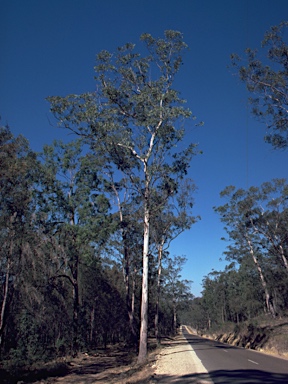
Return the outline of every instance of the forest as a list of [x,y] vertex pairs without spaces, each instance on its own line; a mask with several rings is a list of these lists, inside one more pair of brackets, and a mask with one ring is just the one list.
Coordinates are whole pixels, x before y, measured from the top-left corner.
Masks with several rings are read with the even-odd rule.
[[[202,296],[195,299],[191,292],[191,282],[180,277],[185,264],[185,256],[169,254],[169,244],[183,232],[191,228],[200,218],[193,214],[195,185],[187,175],[193,157],[201,152],[191,140],[187,124],[201,125],[173,87],[174,80],[182,64],[182,53],[187,47],[180,32],[168,30],[160,40],[144,33],[141,37],[147,56],[137,53],[133,44],[126,44],[113,53],[104,50],[98,54],[95,69],[95,91],[79,95],[55,96],[48,97],[51,111],[58,126],[73,134],[73,140],[68,142],[55,141],[50,145],[45,145],[40,153],[35,153],[24,136],[14,136],[8,125],[0,128],[0,193],[1,279],[0,306],[0,352],[2,361],[11,361],[18,366],[78,353],[121,341],[138,350],[138,363],[146,361],[148,337],[155,337],[160,344],[162,335],[174,335],[180,323],[190,324],[198,329],[206,329],[228,322],[237,324],[263,314],[273,318],[287,314],[288,292],[288,185],[286,179],[274,179],[246,190],[228,186],[221,193],[224,205],[214,208],[227,232],[226,265],[225,271],[214,271],[204,277]],[[232,66],[251,94],[251,113],[266,124],[267,132],[265,140],[276,149],[286,150],[288,143],[287,97],[288,77],[288,48],[281,35],[288,23],[283,23],[268,30],[263,42],[269,66],[258,59],[257,52],[247,48],[245,63],[236,55],[232,55]]]

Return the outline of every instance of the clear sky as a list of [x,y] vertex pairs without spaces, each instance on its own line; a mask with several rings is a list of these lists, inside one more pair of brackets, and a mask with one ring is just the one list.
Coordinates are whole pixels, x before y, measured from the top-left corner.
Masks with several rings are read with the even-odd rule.
[[223,204],[218,194],[228,185],[246,188],[279,177],[287,177],[287,152],[277,152],[264,142],[265,127],[254,120],[247,112],[247,91],[228,68],[230,54],[235,52],[241,55],[246,47],[259,47],[264,34],[270,27],[288,19],[288,0],[98,0],[0,0],[0,113],[3,125],[8,123],[14,135],[22,134],[28,139],[33,150],[41,151],[43,144],[50,144],[54,138],[67,140],[68,132],[52,126],[48,102],[44,99],[49,96],[86,92],[94,89],[93,70],[96,54],[103,49],[112,51],[127,42],[138,43],[140,34],[147,32],[156,37],[163,37],[163,30],[172,29],[181,31],[189,47],[175,85],[187,101],[187,105],[197,117],[206,123],[203,127],[193,129],[192,138],[205,153],[193,159],[189,175],[199,188],[195,196],[195,215],[201,215],[202,220],[172,243],[170,251],[174,255],[185,255],[188,259],[182,277],[193,280],[192,291],[195,295],[200,295],[202,278],[213,270],[223,270],[226,261],[219,261],[226,246],[220,238],[225,235],[222,224],[212,208]]

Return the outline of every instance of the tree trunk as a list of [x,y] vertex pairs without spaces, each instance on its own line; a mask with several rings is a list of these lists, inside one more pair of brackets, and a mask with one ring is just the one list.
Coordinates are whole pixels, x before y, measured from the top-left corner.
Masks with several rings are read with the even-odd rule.
[[133,316],[134,319],[135,309],[135,300],[136,284],[136,277],[137,269],[135,268],[133,277],[132,282],[132,287],[131,304],[131,309]]
[[279,246],[280,252],[284,265],[286,269],[287,271],[288,269],[288,263],[286,258],[284,252],[282,245],[280,244]]
[[91,309],[90,320],[90,333],[89,338],[90,346],[92,346],[94,332],[94,328],[95,312],[95,304],[93,304],[93,308]]
[[247,234],[246,236],[246,240],[248,244],[253,261],[258,271],[262,286],[264,291],[266,307],[269,313],[274,317],[275,317],[275,314],[274,309],[270,302],[270,295],[268,290],[266,281],[263,274],[262,269],[254,252],[252,244]]
[[6,270],[4,287],[3,292],[3,299],[1,307],[0,322],[0,348],[2,345],[3,341],[3,337],[2,337],[4,329],[4,319],[6,310],[8,295],[9,284],[10,270],[10,258],[8,258],[7,262],[7,266]]
[[173,301],[173,332],[175,336],[177,332],[177,316],[176,303],[174,299]]
[[[262,230],[260,230],[254,225],[253,220],[250,220],[252,224],[255,231],[262,234],[264,236],[265,236],[272,245],[276,252],[277,253],[279,254],[279,251],[286,270],[288,270],[288,262],[284,252],[281,240],[281,238],[276,235],[271,235]],[[269,221],[266,221],[267,228],[270,228]],[[278,250],[278,245],[276,244],[279,244],[279,248]]]
[[149,229],[150,223],[149,200],[149,182],[147,172],[147,167],[145,166],[145,185],[144,208],[144,225],[143,248],[143,261],[142,284],[141,312],[141,316],[140,337],[139,344],[138,363],[141,364],[145,362],[147,355],[148,324],[148,283],[149,261]]
[[[14,247],[13,238],[16,232],[11,230],[9,249],[9,253],[7,258],[7,262],[3,292],[3,299],[1,307],[0,318],[0,347],[2,346],[3,340],[3,335],[5,324],[5,315],[7,304],[8,298],[9,284],[10,272]],[[13,212],[15,213],[10,217],[11,228],[17,215],[17,212]]]
[[126,307],[129,321],[129,325],[131,333],[133,343],[137,343],[137,333],[135,328],[134,311],[134,305],[133,301],[135,298],[135,294],[131,299],[130,303],[130,260],[129,249],[127,239],[127,230],[123,226],[124,219],[123,218],[123,213],[120,199],[119,194],[115,186],[112,175],[110,175],[112,186],[117,202],[118,209],[119,213],[119,218],[121,225],[121,229],[123,248],[123,257],[124,259],[122,263],[123,265],[123,274],[125,290],[125,295]]
[[136,273],[137,271],[135,267],[134,274],[132,277],[132,285],[131,302],[131,317],[133,321],[131,325],[133,325],[133,333],[135,340],[136,345],[138,340],[137,334],[137,330],[135,328],[135,301],[136,283]]
[[211,320],[209,315],[208,320],[208,330],[210,330],[211,326]]
[[278,304],[277,295],[277,291],[274,287],[273,292],[272,304],[275,315],[278,313]]
[[[78,270],[76,276],[73,282],[73,343],[72,347],[73,353],[73,357],[76,357],[78,352],[79,347],[78,342],[78,337],[79,329],[78,331],[79,303],[79,295],[78,276]],[[77,268],[78,269],[78,265]]]
[[135,328],[134,313],[134,303],[133,303],[135,295],[133,291],[132,296],[130,300],[130,272],[129,257],[128,250],[126,244],[126,235],[123,234],[122,237],[124,245],[124,264],[125,264],[123,269],[125,289],[126,303],[126,307],[128,315],[129,321],[129,325],[131,333],[131,336],[133,343],[137,343],[137,333]]
[[161,283],[162,263],[163,244],[162,243],[159,247],[158,252],[158,261],[157,280],[157,292],[156,299],[155,318],[154,322],[155,326],[155,336],[158,344],[160,343],[159,326],[159,305],[160,299]]

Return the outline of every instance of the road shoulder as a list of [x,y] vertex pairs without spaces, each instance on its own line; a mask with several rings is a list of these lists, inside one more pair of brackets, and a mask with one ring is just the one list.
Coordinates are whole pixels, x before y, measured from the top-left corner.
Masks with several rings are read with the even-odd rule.
[[[183,335],[181,326],[179,334],[173,339],[167,340],[163,343],[161,351],[157,358],[155,366],[155,373],[151,382],[152,383],[179,383],[181,377],[184,383],[188,377],[192,378],[192,374],[196,378],[197,374],[208,374],[207,371],[191,346]],[[197,383],[207,384],[212,382],[210,380],[198,381],[197,379]]]

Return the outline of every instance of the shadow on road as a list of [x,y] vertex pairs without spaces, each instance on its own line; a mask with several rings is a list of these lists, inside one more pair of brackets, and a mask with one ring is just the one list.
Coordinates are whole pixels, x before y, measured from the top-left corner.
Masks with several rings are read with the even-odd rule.
[[203,373],[184,375],[185,376],[159,375],[155,376],[151,382],[152,383],[156,383],[167,384],[171,383],[192,384],[206,383],[237,384],[281,384],[288,383],[288,374],[267,373],[263,371],[257,370],[217,370],[207,373]]
[[[165,354],[176,354],[191,351],[191,349],[187,346],[190,344],[192,345],[194,351],[214,349],[215,348],[224,349],[228,350],[229,349],[237,349],[237,347],[228,344],[222,343],[212,340],[198,337],[194,337],[190,335],[185,335],[185,339],[183,338],[177,339],[172,342],[170,342],[162,343],[162,347],[166,347],[167,349],[167,353]],[[178,351],[172,351],[172,348],[170,353],[168,348],[177,346],[184,346],[182,347],[186,349],[182,349]],[[188,341],[188,345],[187,344]]]

